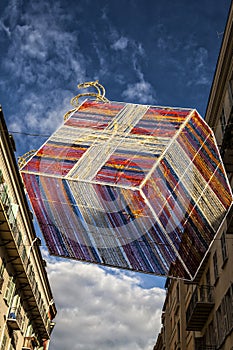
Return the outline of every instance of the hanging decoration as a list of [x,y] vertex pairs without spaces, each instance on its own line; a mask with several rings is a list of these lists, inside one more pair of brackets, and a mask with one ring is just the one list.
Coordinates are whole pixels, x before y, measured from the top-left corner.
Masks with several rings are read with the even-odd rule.
[[[97,100],[85,100],[80,106],[78,101],[79,95],[73,101],[75,108],[69,114],[64,123],[20,170],[32,204],[50,253],[54,255],[82,261],[159,275],[182,278],[192,280],[195,276],[215,236],[232,204],[232,195],[212,131],[195,109],[188,109],[152,106],[119,102],[110,102],[97,90]],[[100,88],[101,84],[94,82],[95,87]]]

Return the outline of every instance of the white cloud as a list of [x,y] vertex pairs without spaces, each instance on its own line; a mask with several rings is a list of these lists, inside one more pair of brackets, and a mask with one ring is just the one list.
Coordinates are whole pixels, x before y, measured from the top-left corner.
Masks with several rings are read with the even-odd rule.
[[92,350],[96,349],[107,350],[111,349],[122,350],[151,350],[156,340],[156,336],[160,328],[160,323],[161,309],[165,294],[164,290],[159,288],[143,289],[140,285],[140,279],[134,274],[125,274],[121,271],[116,270],[113,275],[111,269],[105,270],[97,266],[61,260],[50,259],[48,266],[48,270],[53,292],[58,310],[58,314],[56,318],[56,326],[52,335],[51,350],[62,350],[66,349],[77,350]]
[[111,46],[114,50],[123,50],[127,48],[128,42],[129,41],[126,37],[122,37],[122,35],[118,40],[114,42]]
[[[63,113],[71,108],[69,101],[71,97],[68,89],[75,89],[75,85],[69,86],[68,83],[85,81],[86,69],[85,60],[79,49],[77,39],[77,33],[64,30],[55,18],[62,18],[66,15],[59,12],[59,1],[50,6],[43,2],[32,3],[28,4],[27,11],[21,14],[19,11],[19,7],[15,2],[11,0],[8,7],[13,11],[2,14],[1,27],[11,35],[11,40],[9,43],[6,59],[2,63],[7,75],[6,87],[16,83],[13,81],[20,81],[16,88],[17,92],[14,97],[21,101],[17,105],[17,111],[10,116],[10,120],[17,120],[20,114],[22,117],[21,121],[27,131],[36,131],[46,133],[53,131],[61,122]],[[12,25],[9,29],[3,23],[7,21]],[[21,23],[19,24],[19,17],[21,17]]]
[[182,42],[177,40],[174,35],[166,35],[164,36],[159,36],[157,39],[157,43],[156,43],[159,50],[164,51],[164,52],[168,51],[172,53],[176,52],[182,48]]
[[161,58],[161,64],[167,67],[167,69],[171,71],[171,74],[176,74],[177,80],[182,79],[185,81],[187,86],[195,85],[205,85],[209,86],[212,78],[212,74],[210,74],[210,66],[208,60],[209,54],[207,48],[198,45],[197,39],[191,32],[189,36],[185,36],[185,40],[181,39],[177,40],[177,35],[173,33],[169,33],[163,25],[158,24],[156,28],[154,29],[158,31],[158,36],[156,40],[156,45]]
[[0,31],[3,30],[7,35],[9,38],[11,35],[11,33],[9,29],[3,22],[3,21],[0,20]]
[[196,85],[210,85],[211,81],[211,80],[208,69],[208,51],[207,49],[203,47],[199,47],[191,52],[193,54],[190,54],[187,60],[187,65],[192,68],[191,72],[191,76],[187,81],[187,86],[189,86],[193,84]]
[[148,82],[146,82],[143,78],[142,80],[136,83],[132,84],[128,84],[126,90],[123,91],[122,96],[128,100],[134,102],[132,101],[136,101],[139,103],[148,103],[155,104],[157,101],[155,95],[154,97],[154,93],[152,85]]
[[196,84],[199,85],[205,85],[210,83],[210,76],[209,78],[207,73],[208,61],[208,53],[207,49],[203,47],[199,47],[194,56],[194,67],[197,79],[196,80]]

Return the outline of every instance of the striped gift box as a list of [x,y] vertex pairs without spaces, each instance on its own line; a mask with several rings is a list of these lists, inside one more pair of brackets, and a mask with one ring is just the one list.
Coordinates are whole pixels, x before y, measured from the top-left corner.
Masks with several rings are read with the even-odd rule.
[[50,253],[54,255],[99,264],[159,275],[172,276],[192,280],[197,272],[232,203],[232,195],[212,131],[195,109],[174,108],[115,102],[107,103],[87,100],[71,114],[68,120],[54,133],[21,170],[22,177]]

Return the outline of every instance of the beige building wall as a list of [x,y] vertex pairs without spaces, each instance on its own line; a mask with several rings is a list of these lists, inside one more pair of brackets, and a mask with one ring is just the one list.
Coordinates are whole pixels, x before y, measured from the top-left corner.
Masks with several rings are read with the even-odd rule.
[[0,350],[25,349],[48,349],[50,335],[54,325],[52,321],[56,314],[56,310],[45,267],[45,262],[42,258],[39,246],[41,241],[36,235],[33,224],[33,216],[29,209],[23,186],[14,155],[14,142],[12,137],[8,134],[2,111],[0,109]]
[[[188,283],[183,281],[167,279],[166,285],[167,293],[162,315],[162,329],[153,350],[218,350],[233,350],[233,223],[231,211],[218,233],[202,266],[193,283]],[[214,131],[230,184],[233,189],[233,4],[232,2],[226,27],[210,95],[205,119]]]

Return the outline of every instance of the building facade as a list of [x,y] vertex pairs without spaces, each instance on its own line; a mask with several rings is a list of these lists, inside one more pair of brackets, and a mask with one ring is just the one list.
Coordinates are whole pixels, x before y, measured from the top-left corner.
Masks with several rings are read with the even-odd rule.
[[[190,283],[181,280],[167,279],[165,287],[167,292],[162,312],[162,327],[153,350],[215,350],[233,350],[233,230],[232,209],[218,233],[194,281]],[[229,13],[222,44],[208,103],[205,119],[214,131],[231,187],[233,189],[233,2]]]
[[15,145],[12,136],[8,134],[2,110],[0,108],[0,350],[11,350],[48,349],[50,336],[52,330],[54,325],[52,321],[56,314],[56,310],[45,267],[45,262],[42,257],[40,249],[40,240],[36,235],[33,223],[33,215],[29,208],[24,189],[18,169],[14,154]]

